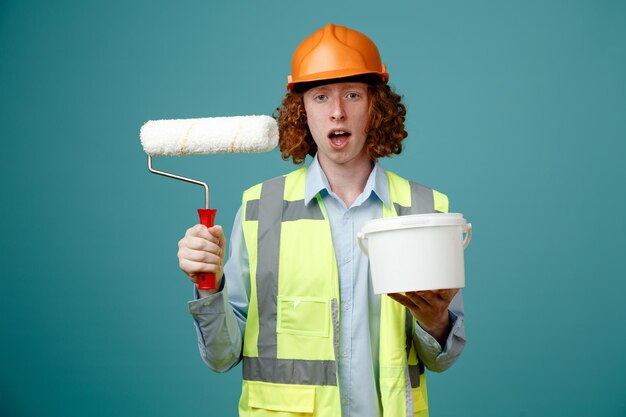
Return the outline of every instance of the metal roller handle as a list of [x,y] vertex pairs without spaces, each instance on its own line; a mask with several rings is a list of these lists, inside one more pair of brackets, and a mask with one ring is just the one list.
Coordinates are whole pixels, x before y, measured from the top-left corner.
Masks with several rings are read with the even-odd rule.
[[209,194],[210,190],[208,184],[204,182],[196,180],[190,178],[177,175],[167,172],[154,169],[152,165],[152,156],[148,154],[148,170],[153,173],[167,177],[179,180],[198,185],[204,187],[205,193],[205,209],[209,209]]

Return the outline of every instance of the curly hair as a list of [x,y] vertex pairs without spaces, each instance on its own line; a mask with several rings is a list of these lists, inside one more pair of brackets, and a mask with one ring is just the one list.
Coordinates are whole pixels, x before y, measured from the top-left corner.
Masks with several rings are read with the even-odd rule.
[[[391,89],[388,85],[381,82],[368,83],[369,116],[365,131],[367,135],[365,146],[369,157],[373,160],[393,154],[400,154],[402,150],[402,142],[408,135],[404,128],[406,109],[401,97]],[[292,159],[294,164],[300,165],[304,162],[307,155],[314,156],[317,151],[317,146],[309,130],[303,99],[304,92],[300,90],[294,90],[286,94],[278,111],[279,143],[281,155],[284,160]]]

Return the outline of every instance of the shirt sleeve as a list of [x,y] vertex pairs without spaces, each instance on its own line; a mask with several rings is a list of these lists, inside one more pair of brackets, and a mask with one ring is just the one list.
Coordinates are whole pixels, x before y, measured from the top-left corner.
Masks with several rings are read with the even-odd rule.
[[189,311],[193,318],[196,330],[200,355],[208,367],[217,372],[225,372],[238,364],[242,357],[243,335],[248,311],[250,288],[249,263],[247,250],[245,245],[241,221],[241,208],[235,216],[231,237],[229,255],[224,267],[223,285],[221,291],[200,299],[196,286],[194,286],[194,299],[188,303]]
[[452,300],[449,307],[449,313],[451,328],[443,349],[438,341],[423,329],[416,320],[414,340],[419,358],[429,370],[436,372],[443,372],[453,365],[463,351],[466,341],[464,323],[464,310],[462,293],[460,290]]

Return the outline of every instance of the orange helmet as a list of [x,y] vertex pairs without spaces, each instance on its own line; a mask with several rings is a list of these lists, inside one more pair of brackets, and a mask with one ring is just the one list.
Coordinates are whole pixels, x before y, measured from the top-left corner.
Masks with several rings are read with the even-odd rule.
[[287,90],[291,92],[295,84],[305,82],[327,80],[367,74],[376,74],[386,83],[389,78],[386,67],[381,61],[379,52],[375,44],[365,35],[355,30],[342,26],[327,24],[326,26],[316,31],[308,37],[296,48],[292,60],[292,74],[288,76]]

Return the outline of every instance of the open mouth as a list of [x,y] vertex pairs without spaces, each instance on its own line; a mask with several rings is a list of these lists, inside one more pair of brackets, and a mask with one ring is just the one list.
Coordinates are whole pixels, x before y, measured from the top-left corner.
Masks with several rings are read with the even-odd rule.
[[351,135],[351,133],[347,131],[343,130],[334,130],[329,133],[328,137],[332,145],[336,147],[340,147],[346,144],[348,141]]

